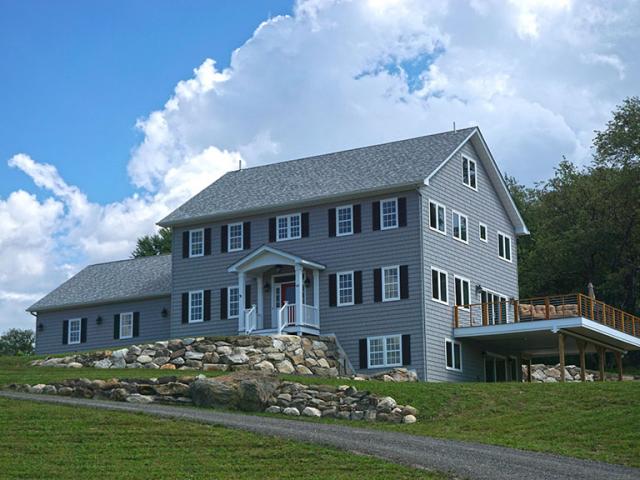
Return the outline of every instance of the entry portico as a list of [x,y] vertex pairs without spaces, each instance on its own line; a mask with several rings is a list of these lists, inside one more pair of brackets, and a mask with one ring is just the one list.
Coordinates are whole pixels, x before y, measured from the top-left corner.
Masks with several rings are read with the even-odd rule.
[[[266,245],[263,245],[229,267],[229,272],[238,274],[239,310],[238,332],[242,334],[259,334],[302,333],[318,335],[320,330],[319,308],[320,304],[320,271],[324,270],[326,266]],[[283,288],[281,295],[275,296],[275,285],[269,283],[276,274],[292,278],[291,286],[296,290],[294,295],[287,295],[285,283],[278,289]],[[256,304],[248,306],[245,297],[245,287],[252,276],[256,281]],[[311,285],[313,304],[306,300],[305,289]],[[273,287],[274,294],[267,297],[272,308],[266,309],[265,293],[270,293]]]

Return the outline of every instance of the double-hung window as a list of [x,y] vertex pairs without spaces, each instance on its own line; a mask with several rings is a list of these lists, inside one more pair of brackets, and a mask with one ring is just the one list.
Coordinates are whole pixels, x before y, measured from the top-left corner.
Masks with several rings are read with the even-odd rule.
[[354,272],[341,272],[337,274],[337,306],[343,306],[354,305]]
[[191,230],[189,233],[189,257],[198,257],[204,255],[204,229],[199,229],[195,230]]
[[480,240],[484,242],[488,242],[488,232],[487,227],[485,224],[481,223],[479,225],[479,236]]
[[448,304],[448,297],[447,293],[448,283],[448,274],[444,271],[434,267],[432,267],[432,299],[437,302]]
[[336,210],[336,232],[337,236],[342,236],[349,235],[353,234],[353,208],[352,204],[347,206],[337,207]]
[[453,211],[453,237],[458,240],[464,243],[468,243],[468,217],[456,211]]
[[448,339],[445,339],[446,366],[448,370],[462,371],[461,352],[461,345],[459,342]]
[[475,161],[467,157],[463,156],[462,158],[463,174],[463,183],[467,186],[477,191],[477,170]]
[[133,338],[133,312],[128,312],[126,313],[120,313],[120,334],[119,338],[124,339]]
[[228,303],[227,308],[228,306],[228,318],[235,318],[239,317],[240,304],[239,293],[239,286],[233,286],[228,288],[228,295],[227,299]]
[[277,217],[277,241],[296,239],[301,238],[301,213],[282,216]]
[[382,267],[382,277],[383,295],[382,300],[383,302],[400,300],[400,270],[399,266]]
[[228,251],[231,252],[235,251],[239,251],[243,249],[243,224],[241,223],[228,224]]
[[380,202],[380,224],[382,230],[397,228],[399,224],[398,223],[398,202],[396,198],[392,199],[384,200]]
[[468,309],[468,305],[470,305],[470,282],[466,279],[454,275],[455,291],[455,304],[460,307],[464,309]]
[[73,319],[69,320],[68,329],[68,344],[79,344],[81,341],[81,319]]
[[511,262],[512,260],[511,241],[511,237],[504,234],[498,231],[498,249],[499,257],[507,261]]
[[429,216],[430,228],[442,234],[446,234],[446,211],[445,207],[437,202],[429,200]]
[[201,289],[200,291],[195,291],[189,292],[189,323],[196,323],[204,321],[204,293]]
[[400,335],[394,335],[392,336],[370,337],[367,339],[368,345],[368,364],[369,368],[384,367],[402,366],[402,344]]

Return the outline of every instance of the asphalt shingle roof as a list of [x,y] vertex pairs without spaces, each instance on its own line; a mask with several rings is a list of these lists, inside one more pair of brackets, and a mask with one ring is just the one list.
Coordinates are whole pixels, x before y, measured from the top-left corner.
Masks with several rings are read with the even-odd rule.
[[171,291],[171,255],[159,255],[92,265],[88,266],[30,307],[27,310],[34,312],[65,307],[77,306],[115,301],[123,301],[156,296],[169,295]]
[[422,182],[476,129],[472,127],[464,129],[311,157],[229,172],[160,221],[160,225],[169,226],[187,223],[194,220],[232,214],[238,212],[272,208],[291,203],[296,203],[359,192],[363,192]]

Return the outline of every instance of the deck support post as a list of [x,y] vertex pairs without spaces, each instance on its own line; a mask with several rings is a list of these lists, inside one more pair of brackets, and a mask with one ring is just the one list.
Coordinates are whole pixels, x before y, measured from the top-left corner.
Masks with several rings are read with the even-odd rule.
[[599,380],[603,382],[605,381],[605,357],[606,351],[604,347],[598,347],[599,367]]
[[623,379],[623,372],[622,359],[622,355],[620,351],[616,352],[615,353],[616,360],[618,372],[618,381],[622,381]]
[[531,357],[528,357],[527,360],[527,382],[530,383],[532,382],[532,361]]
[[558,333],[558,340],[560,363],[560,382],[565,382],[565,337],[563,333]]
[[579,348],[580,368],[580,376],[581,382],[586,382],[586,369],[585,350],[586,346],[584,340],[577,340],[578,350]]

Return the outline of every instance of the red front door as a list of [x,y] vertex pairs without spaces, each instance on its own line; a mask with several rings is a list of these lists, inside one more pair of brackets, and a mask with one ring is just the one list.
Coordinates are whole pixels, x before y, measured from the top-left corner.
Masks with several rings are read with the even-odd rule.
[[289,304],[295,304],[295,283],[286,283],[281,285],[281,293],[280,306],[284,305],[285,301]]

